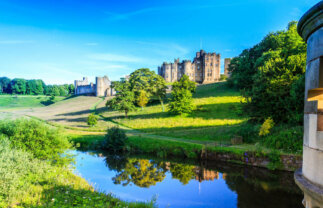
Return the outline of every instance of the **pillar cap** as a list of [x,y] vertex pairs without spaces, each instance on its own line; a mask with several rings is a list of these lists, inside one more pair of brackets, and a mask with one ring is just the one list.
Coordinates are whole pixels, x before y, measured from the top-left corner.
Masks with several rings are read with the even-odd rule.
[[298,23],[297,30],[300,36],[303,37],[303,38],[306,42],[310,35],[320,28],[323,27],[323,1],[321,1],[315,5],[302,16]]

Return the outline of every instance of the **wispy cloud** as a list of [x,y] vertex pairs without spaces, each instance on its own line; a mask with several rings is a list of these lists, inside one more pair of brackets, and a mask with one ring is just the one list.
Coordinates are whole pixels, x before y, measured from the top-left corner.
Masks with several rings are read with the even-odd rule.
[[143,58],[139,57],[126,55],[122,55],[107,53],[95,53],[97,54],[92,54],[88,55],[88,58],[95,60],[103,61],[118,62],[138,63],[145,62],[145,61]]
[[6,45],[17,44],[23,44],[30,43],[34,43],[34,41],[30,40],[0,40],[0,44]]

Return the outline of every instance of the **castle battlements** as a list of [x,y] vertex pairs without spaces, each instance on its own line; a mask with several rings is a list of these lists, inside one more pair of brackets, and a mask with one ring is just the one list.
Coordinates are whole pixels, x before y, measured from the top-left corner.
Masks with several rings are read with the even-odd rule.
[[111,87],[111,82],[107,76],[103,76],[105,77],[96,77],[96,83],[94,84],[93,82],[89,83],[87,77],[83,77],[83,80],[75,80],[74,84],[75,86],[75,95],[92,95],[100,97],[102,96],[106,97],[115,95],[114,94],[114,92],[112,88]]
[[172,82],[177,81],[185,74],[189,76],[190,80],[200,83],[210,83],[214,82],[219,81],[220,77],[220,58],[221,58],[220,54],[212,53],[207,53],[203,50],[198,51],[200,52],[196,52],[196,55],[193,61],[189,60],[184,60],[180,62],[179,58],[174,60],[174,63],[170,63],[164,62],[158,69],[158,74],[164,78],[166,82]]

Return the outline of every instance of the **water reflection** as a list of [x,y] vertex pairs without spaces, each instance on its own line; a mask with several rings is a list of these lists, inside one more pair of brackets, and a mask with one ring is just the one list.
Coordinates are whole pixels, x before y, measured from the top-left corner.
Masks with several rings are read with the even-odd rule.
[[206,163],[202,164],[190,161],[165,161],[152,158],[138,157],[131,157],[111,155],[95,154],[91,156],[84,153],[80,153],[77,157],[77,164],[76,169],[85,179],[96,183],[96,188],[107,192],[113,192],[119,197],[126,200],[150,200],[154,194],[159,194],[158,201],[159,207],[170,205],[170,207],[223,207],[256,208],[279,207],[283,208],[294,207],[302,207],[302,194],[294,182],[292,173],[282,172],[271,172],[265,169],[248,167],[218,163]]

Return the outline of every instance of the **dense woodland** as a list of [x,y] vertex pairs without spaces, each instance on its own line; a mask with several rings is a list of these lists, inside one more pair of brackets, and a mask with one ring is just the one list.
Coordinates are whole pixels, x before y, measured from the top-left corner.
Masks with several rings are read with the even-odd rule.
[[243,96],[246,100],[244,107],[244,112],[247,112],[252,119],[258,121],[263,121],[268,118],[272,118],[277,123],[302,124],[303,118],[304,92],[306,57],[306,44],[296,31],[297,22],[290,22],[286,30],[276,32],[268,34],[261,42],[249,49],[244,50],[238,57],[233,58],[229,67],[229,71],[231,71],[231,76],[227,83],[231,86],[241,90]]
[[19,78],[12,79],[12,80],[6,77],[0,77],[0,94],[10,94],[31,95],[40,95],[61,96],[65,96],[72,95],[74,92],[74,86],[73,84],[55,85],[46,85],[42,80],[38,79],[27,80]]

